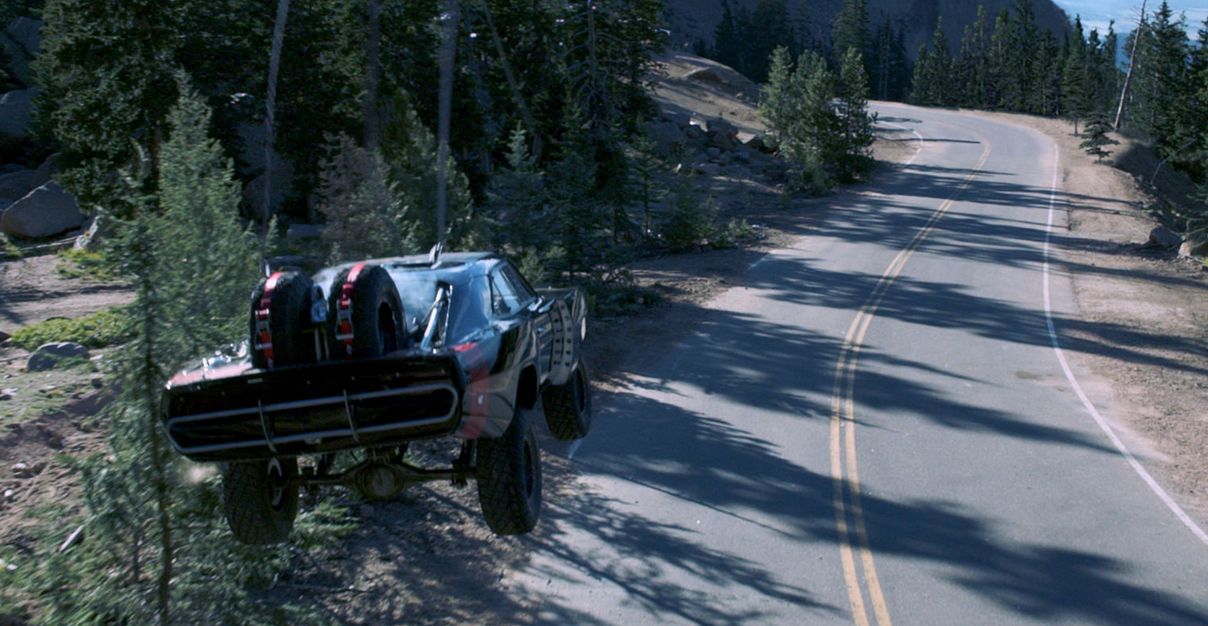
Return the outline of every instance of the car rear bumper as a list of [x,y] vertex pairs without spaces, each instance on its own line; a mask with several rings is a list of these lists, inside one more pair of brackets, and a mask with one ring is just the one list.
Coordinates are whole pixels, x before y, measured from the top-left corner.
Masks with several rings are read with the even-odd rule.
[[383,446],[452,433],[459,427],[461,400],[466,383],[456,358],[450,355],[412,355],[359,361],[333,362],[268,370],[244,369],[231,375],[214,377],[180,376],[170,382],[163,396],[162,419],[169,440],[180,453],[195,461],[228,461],[311,454],[368,446]]

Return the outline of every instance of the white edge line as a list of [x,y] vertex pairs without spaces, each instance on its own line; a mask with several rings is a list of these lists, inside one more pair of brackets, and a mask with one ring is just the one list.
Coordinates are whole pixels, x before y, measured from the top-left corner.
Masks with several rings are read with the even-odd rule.
[[1055,199],[1059,173],[1059,154],[1054,143],[1054,170],[1051,188],[1043,251],[1043,300],[1046,324],[1051,344],[1066,378],[1087,411],[1129,464],[1148,486],[1187,528],[1204,544],[1208,546],[1208,535],[1174,500],[1156,481],[1119,438],[1091,401],[1075,377],[1060,345],[1053,318],[1051,307],[1050,276],[1050,242],[1053,228]]

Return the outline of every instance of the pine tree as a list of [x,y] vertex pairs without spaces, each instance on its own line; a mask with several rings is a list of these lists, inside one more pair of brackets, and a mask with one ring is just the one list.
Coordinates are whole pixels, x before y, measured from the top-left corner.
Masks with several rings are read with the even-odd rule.
[[487,191],[489,205],[493,211],[496,228],[495,246],[500,249],[509,244],[519,250],[542,247],[548,243],[545,229],[541,227],[545,218],[542,214],[545,193],[544,174],[539,170],[528,146],[528,135],[521,127],[511,133],[505,168],[493,176]]
[[177,285],[187,285],[165,303],[166,316],[180,320],[176,327],[188,341],[184,353],[199,354],[221,345],[235,342],[246,328],[243,316],[232,314],[246,307],[246,295],[257,279],[258,269],[255,239],[238,223],[240,191],[232,176],[232,166],[219,143],[210,137],[211,113],[202,100],[183,80],[179,84],[182,97],[167,119],[171,132],[162,149],[162,165],[159,172],[159,200],[164,223],[170,230],[164,237],[178,240],[163,250],[158,271],[166,289],[175,290]]
[[799,113],[797,110],[800,94],[795,92],[794,77],[795,66],[788,48],[782,46],[774,50],[771,58],[768,79],[761,91],[759,113],[768,125],[771,139],[778,144],[784,139],[790,125]]
[[1008,10],[1004,8],[997,16],[991,36],[990,51],[988,59],[989,89],[987,105],[993,108],[1009,108],[1009,101],[1010,95],[1008,86],[1011,80],[1013,51],[1011,37],[1014,27]]
[[844,4],[834,19],[832,31],[832,47],[837,66],[841,65],[846,58],[847,50],[854,49],[863,56],[867,55],[868,27],[868,17],[864,0],[845,0]]
[[1063,111],[1074,123],[1074,135],[1078,135],[1078,122],[1089,114],[1093,105],[1090,81],[1090,52],[1084,37],[1080,16],[1076,16],[1072,31],[1069,35],[1067,50],[1062,70],[1062,95]]
[[1178,148],[1173,142],[1177,123],[1177,113],[1171,103],[1188,92],[1186,70],[1188,52],[1183,18],[1175,19],[1167,2],[1163,1],[1143,30],[1138,49],[1134,80],[1132,118],[1136,129],[1152,137],[1163,154],[1168,155]]
[[873,132],[874,116],[870,116],[867,110],[868,84],[863,62],[858,51],[853,48],[849,48],[842,65],[838,85],[838,114],[842,137],[843,154],[837,165],[837,177],[842,182],[849,182],[859,178],[868,172],[872,164],[871,147],[875,139]]
[[[132,218],[118,221],[113,255],[136,293],[129,310],[134,339],[116,350],[111,362],[116,399],[104,410],[107,450],[79,463],[87,512],[84,526],[88,539],[65,553],[56,546],[42,559],[44,618],[48,623],[232,623],[265,619],[264,606],[250,598],[256,582],[268,580],[288,562],[290,548],[259,548],[235,543],[222,519],[220,493],[216,480],[185,481],[187,463],[171,450],[160,424],[160,398],[166,377],[188,360],[239,339],[246,331],[246,297],[257,279],[257,243],[240,224],[229,161],[209,134],[210,115],[201,99],[182,83],[180,103],[168,115],[157,186],[145,180],[150,168],[124,175]],[[296,528],[305,534],[310,514],[304,512]]]
[[989,105],[988,87],[989,75],[988,71],[990,40],[988,18],[984,4],[978,4],[976,21],[967,26],[962,41],[958,69],[956,74],[961,85],[962,96],[960,103],[966,106],[985,107]]
[[945,106],[955,103],[952,75],[952,62],[943,30],[942,16],[938,18],[929,48],[925,49],[921,44],[914,71],[913,99],[916,103],[932,106]]
[[323,161],[317,195],[318,209],[328,222],[322,239],[331,246],[331,261],[336,262],[420,252],[415,233],[416,224],[407,213],[406,207],[387,181],[387,165],[378,152],[361,148],[349,136],[340,134],[329,138],[327,150],[331,156]]
[[1086,138],[1080,145],[1087,153],[1096,157],[1098,162],[1102,162],[1102,158],[1112,153],[1103,147],[1120,143],[1106,135],[1112,129],[1105,112],[1099,112],[1089,121],[1086,127]]

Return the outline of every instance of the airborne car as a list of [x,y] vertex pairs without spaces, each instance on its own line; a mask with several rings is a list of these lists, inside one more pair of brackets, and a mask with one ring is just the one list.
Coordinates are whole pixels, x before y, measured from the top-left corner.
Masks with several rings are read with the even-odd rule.
[[[549,429],[558,440],[582,438],[590,427],[590,387],[579,348],[586,333],[585,302],[579,289],[535,291],[508,260],[490,253],[434,253],[430,255],[377,259],[327,268],[310,277],[298,271],[274,271],[252,293],[248,343],[236,355],[211,357],[171,378],[164,391],[161,420],[175,449],[192,460],[223,463],[225,515],[236,538],[247,543],[275,543],[287,539],[298,509],[299,487],[340,484],[352,487],[371,499],[391,498],[410,483],[430,480],[477,481],[480,504],[489,527],[498,534],[523,534],[536,525],[541,501],[540,453],[530,414],[540,397]],[[462,441],[459,455],[447,469],[426,469],[410,464],[404,456],[408,442],[454,435]],[[356,451],[360,462],[336,473],[336,452]]]

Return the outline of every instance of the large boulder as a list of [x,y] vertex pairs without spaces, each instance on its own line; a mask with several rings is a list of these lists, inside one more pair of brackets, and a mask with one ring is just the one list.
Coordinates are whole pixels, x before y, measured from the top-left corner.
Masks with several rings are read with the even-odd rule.
[[0,203],[12,203],[28,194],[35,186],[36,170],[21,170],[8,174],[0,175]]
[[0,218],[0,229],[7,235],[23,238],[44,238],[78,228],[83,224],[84,217],[74,196],[61,188],[57,183],[49,182],[32,191],[9,207]]
[[29,63],[41,52],[41,35],[42,21],[27,17],[18,17],[10,22],[0,36],[0,45],[4,48],[10,63],[9,69],[12,75],[22,84],[28,86],[33,86],[33,73]]
[[24,140],[29,136],[29,130],[33,109],[33,101],[36,94],[36,89],[24,89],[8,92],[0,96],[0,135],[11,139]]
[[87,359],[89,355],[88,349],[81,344],[73,342],[56,342],[40,345],[29,359],[26,366],[27,371],[43,371],[54,369],[62,361],[66,359]]

